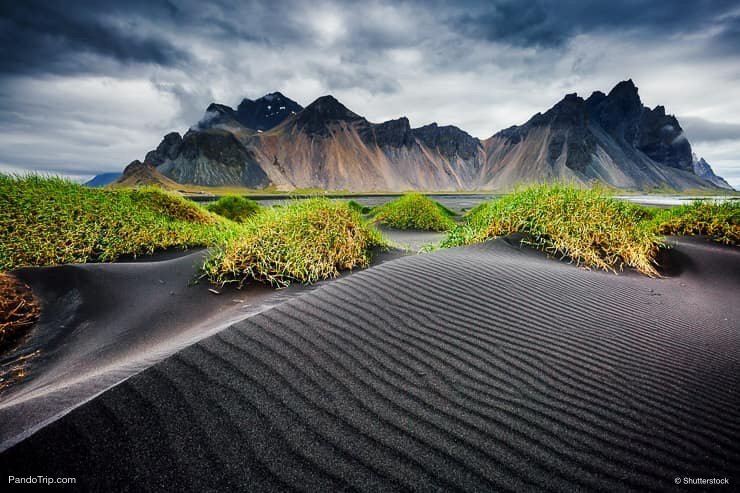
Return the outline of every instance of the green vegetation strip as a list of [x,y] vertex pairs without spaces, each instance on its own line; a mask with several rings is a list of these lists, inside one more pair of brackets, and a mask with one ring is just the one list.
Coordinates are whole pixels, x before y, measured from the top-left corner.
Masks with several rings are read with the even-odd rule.
[[253,209],[251,201],[228,198],[213,208],[241,223],[211,213],[194,203],[157,188],[106,190],[88,188],[65,180],[32,176],[23,178],[0,175],[0,272],[26,266],[39,266],[113,260],[125,254],[148,254],[158,250],[174,247],[210,246],[213,250],[204,267],[205,273],[214,283],[258,281],[282,286],[294,281],[309,283],[337,275],[339,270],[368,265],[371,248],[384,244],[383,238],[343,201],[334,201],[324,198],[297,200],[279,208]]
[[383,223],[392,228],[410,230],[447,231],[455,227],[454,213],[440,204],[418,193],[408,193],[397,199],[377,207],[372,211],[372,215],[375,220]]
[[204,267],[207,276],[212,282],[222,285],[229,282],[243,283],[254,280],[282,287],[292,281],[310,283],[338,275],[340,270],[368,266],[370,249],[384,244],[382,237],[362,220],[358,212],[350,209],[346,203],[321,198],[293,201],[283,207],[266,209],[244,224],[244,234],[227,242],[224,246],[217,248]]
[[658,211],[653,221],[660,233],[667,235],[705,235],[720,243],[737,246],[740,242],[740,201],[735,200],[720,203],[698,200],[691,204]]
[[209,211],[236,222],[243,222],[260,211],[260,205],[255,201],[244,197],[233,195],[228,195],[220,198],[206,207]]
[[0,175],[0,272],[26,266],[39,266],[96,261],[113,261],[122,255],[149,254],[157,250],[170,248],[212,245],[228,237],[232,231],[231,223],[176,195],[154,188],[115,190],[92,189],[61,179],[32,176],[23,178]]
[[737,245],[740,206],[736,203],[719,204],[698,202],[688,206],[656,212],[641,206],[613,198],[608,191],[602,188],[583,189],[563,184],[529,186],[499,199],[476,206],[467,216],[464,222],[453,229],[442,243],[441,247],[451,247],[481,242],[487,239],[521,232],[524,236],[523,242],[551,254],[569,258],[585,266],[609,270],[622,269],[625,264],[649,276],[658,275],[655,259],[658,249],[664,246],[663,234],[705,234],[723,243]]
[[173,247],[212,246],[203,274],[215,283],[260,281],[281,287],[293,281],[309,283],[338,275],[339,270],[367,266],[371,249],[386,242],[360,214],[369,214],[372,221],[403,229],[449,231],[441,247],[466,245],[517,232],[523,233],[525,242],[549,253],[569,258],[586,266],[616,271],[628,265],[647,275],[657,275],[655,259],[665,235],[702,234],[727,245],[737,245],[740,234],[740,202],[701,202],[666,210],[650,209],[613,198],[605,188],[583,189],[561,184],[532,186],[473,208],[459,225],[455,223],[452,212],[420,194],[409,194],[369,211],[359,204],[323,198],[296,200],[281,207],[261,208],[247,199],[227,197],[210,206],[224,218],[174,194],[155,188],[108,190],[92,189],[60,179],[35,177],[18,178],[0,175],[0,272],[22,267],[114,260],[123,255],[139,255]]

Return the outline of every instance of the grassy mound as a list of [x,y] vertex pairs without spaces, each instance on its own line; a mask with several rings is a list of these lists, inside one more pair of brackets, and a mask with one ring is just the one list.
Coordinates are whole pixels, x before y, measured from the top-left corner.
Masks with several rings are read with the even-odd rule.
[[586,266],[608,270],[620,269],[626,264],[647,275],[657,275],[654,259],[658,249],[662,244],[662,238],[651,225],[649,213],[640,206],[612,198],[605,190],[598,188],[587,190],[559,184],[531,186],[480,206],[470,212],[464,223],[450,232],[442,245],[448,247],[480,242],[490,238],[519,232],[524,234],[526,243],[551,254],[570,257],[577,262]]
[[37,321],[39,316],[39,305],[30,288],[11,276],[4,274],[0,274],[0,353],[4,350]]
[[61,179],[32,176],[22,178],[0,175],[0,271],[26,266],[37,266],[94,261],[112,261],[123,254],[144,254],[171,247],[182,247],[214,244],[230,232],[224,221],[179,196],[154,188],[111,190],[93,189]]
[[260,206],[256,201],[243,197],[235,195],[228,195],[220,198],[206,207],[209,211],[236,222],[243,222],[255,214],[260,211]]
[[347,204],[349,208],[363,215],[371,213],[373,211],[373,207],[363,205],[358,202],[354,200],[348,200]]
[[708,201],[696,201],[692,204],[659,211],[653,220],[659,232],[666,235],[705,235],[720,243],[736,246],[740,244],[740,201],[730,201],[722,203],[716,203]]
[[322,198],[313,198],[289,203],[283,207],[266,209],[245,223],[245,234],[227,241],[225,245],[213,253],[203,266],[207,276],[212,282],[222,285],[229,282],[237,282],[241,285],[252,280],[283,286],[293,281],[309,283],[338,275],[339,270],[365,266],[369,263],[369,248],[384,243],[379,234],[364,223],[357,212],[350,209],[346,203]]
[[397,229],[405,229],[439,231],[448,231],[456,225],[452,219],[454,214],[442,205],[418,193],[410,193],[374,209],[373,214],[375,220]]
[[137,206],[157,212],[171,219],[197,223],[200,224],[213,224],[217,222],[217,219],[195,203],[185,199],[174,193],[155,186],[147,186],[136,188],[117,191],[120,194],[128,195]]

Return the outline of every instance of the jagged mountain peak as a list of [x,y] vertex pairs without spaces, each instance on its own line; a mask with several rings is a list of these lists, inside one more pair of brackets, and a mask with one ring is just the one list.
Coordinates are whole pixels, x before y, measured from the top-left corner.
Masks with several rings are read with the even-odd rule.
[[330,125],[340,122],[361,122],[368,123],[364,118],[350,110],[340,102],[333,95],[326,95],[318,98],[297,114],[292,122],[296,126],[308,134],[328,135]]
[[631,78],[626,80],[618,82],[611,90],[608,95],[610,97],[625,96],[634,97],[638,95],[638,89]]
[[458,156],[464,159],[471,159],[477,154],[481,144],[479,140],[458,127],[451,125],[440,126],[435,122],[412,130],[412,135],[427,147],[438,149],[445,157],[450,158]]
[[125,186],[157,185],[166,188],[176,188],[178,184],[160,173],[153,164],[146,162],[142,162],[138,160],[134,160],[126,167],[120,177],[114,183],[114,185]]
[[[664,186],[682,189],[723,187],[704,160],[691,158],[691,148],[677,119],[659,105],[651,109],[643,106],[633,80],[618,82],[608,94],[597,90],[585,99],[574,92],[565,96],[544,113],[538,113],[523,125],[510,127],[481,142],[458,127],[433,123],[413,129],[405,116],[378,124],[369,122],[330,95],[319,97],[304,109],[279,92],[269,93],[256,100],[244,99],[236,110],[215,103],[208,107],[212,126],[192,129],[182,137],[172,133],[144,160],[157,166],[157,170],[178,182],[214,185],[239,184],[255,188],[269,184],[288,190],[298,187],[359,190],[434,190],[505,189],[522,182],[563,179],[587,183],[602,181],[620,188],[643,189]],[[249,129],[271,130],[263,134]]]
[[603,101],[611,110],[616,110],[621,114],[626,116],[640,111],[643,106],[640,98],[638,89],[633,82],[631,78],[626,81],[622,81],[615,85]]
[[363,118],[350,110],[332,95],[326,95],[318,98],[308,106],[305,108],[304,113],[310,113],[324,118],[328,120],[334,120],[338,121],[345,120],[353,120]]
[[304,107],[279,92],[272,92],[261,97],[256,100],[252,100],[247,98],[243,99],[237,108],[236,113],[236,118],[241,124],[251,129],[259,131],[266,131],[275,127],[290,117],[300,112]]
[[235,111],[229,106],[217,103],[210,103],[208,107],[206,108],[206,112],[214,112],[224,114],[231,114]]
[[245,97],[235,110],[229,106],[217,103],[211,103],[207,108],[203,117],[192,130],[205,130],[218,126],[226,126],[235,127],[242,126],[252,130],[263,131],[269,130],[303,109],[299,104],[278,92],[273,92],[254,100]]
[[718,187],[730,190],[735,190],[726,180],[716,175],[707,161],[703,158],[697,158],[696,154],[692,154],[693,162],[693,170],[696,175],[701,177]]

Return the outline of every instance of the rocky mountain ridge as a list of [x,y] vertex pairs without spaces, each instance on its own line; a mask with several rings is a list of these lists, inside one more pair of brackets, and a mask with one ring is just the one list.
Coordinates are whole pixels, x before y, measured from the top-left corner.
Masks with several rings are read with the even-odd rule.
[[273,185],[279,189],[314,188],[360,191],[449,190],[504,190],[524,182],[567,180],[585,184],[596,181],[620,188],[645,190],[666,186],[677,190],[727,188],[727,183],[715,175],[706,161],[695,159],[678,120],[661,106],[650,109],[643,105],[632,80],[620,82],[607,94],[597,91],[585,99],[570,93],[545,113],[538,113],[522,125],[510,127],[482,141],[456,127],[431,124],[412,129],[406,117],[373,124],[331,96],[320,97],[305,108],[279,93],[272,93],[254,101],[246,99],[236,108],[211,103],[201,121],[182,136],[175,132],[166,135],[156,150],[149,152],[144,161],[175,182],[199,185],[238,185],[258,189]]

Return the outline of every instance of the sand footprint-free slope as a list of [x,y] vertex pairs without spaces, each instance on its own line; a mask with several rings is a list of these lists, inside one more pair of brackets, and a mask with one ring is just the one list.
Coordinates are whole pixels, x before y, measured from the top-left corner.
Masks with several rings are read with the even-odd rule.
[[502,239],[476,246],[395,260],[337,281],[253,317],[185,349],[93,399],[0,455],[2,474],[77,477],[79,485],[93,489],[278,490],[511,490],[674,490],[674,477],[727,477],[736,484],[740,452],[740,307],[733,301],[740,286],[740,253],[696,240],[680,240],[672,258],[673,277],[657,279],[588,271],[549,259]]

